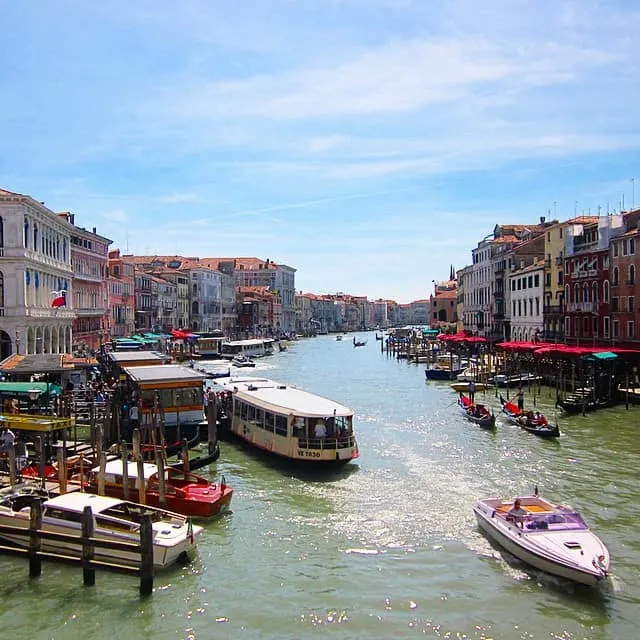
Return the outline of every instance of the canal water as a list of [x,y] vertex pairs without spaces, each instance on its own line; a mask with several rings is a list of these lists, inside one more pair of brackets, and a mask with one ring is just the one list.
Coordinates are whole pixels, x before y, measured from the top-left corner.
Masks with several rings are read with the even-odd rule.
[[[0,638],[58,639],[291,638],[333,637],[337,638],[630,639],[638,637],[640,589],[640,542],[638,538],[638,469],[640,408],[620,408],[586,416],[558,417],[562,435],[558,441],[546,441],[500,421],[495,433],[483,431],[460,416],[447,383],[425,382],[424,368],[384,355],[372,332],[365,347],[353,348],[350,337],[341,342],[328,335],[292,343],[288,350],[261,361],[254,371],[325,395],[354,408],[361,457],[337,472],[317,476],[295,473],[234,443],[223,443],[221,460],[209,470],[212,477],[223,474],[234,489],[232,512],[206,525],[195,561],[156,576],[154,596],[139,599],[137,578],[98,572],[95,588],[83,587],[80,569],[44,564],[42,578],[29,580],[26,560],[0,556]],[[536,485],[550,499],[575,506],[609,547],[613,561],[613,574],[607,584],[595,589],[577,586],[531,570],[504,554],[479,532],[470,507],[476,498],[531,493]],[[554,390],[542,388],[542,394],[528,390],[525,403],[553,417]],[[476,397],[499,406],[493,392]]]

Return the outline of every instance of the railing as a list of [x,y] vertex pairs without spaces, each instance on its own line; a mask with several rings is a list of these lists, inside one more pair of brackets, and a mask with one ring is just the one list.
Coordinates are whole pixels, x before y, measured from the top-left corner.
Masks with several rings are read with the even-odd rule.
[[355,447],[355,436],[352,435],[344,438],[327,437],[323,438],[298,438],[298,446],[302,449],[326,449],[333,450],[345,448],[351,448]]
[[596,312],[596,303],[589,301],[586,302],[575,302],[567,304],[567,311],[572,312]]
[[75,311],[78,316],[101,316],[107,313],[107,308],[76,308]]
[[543,314],[559,314],[563,313],[563,306],[561,305],[545,305],[543,308]]

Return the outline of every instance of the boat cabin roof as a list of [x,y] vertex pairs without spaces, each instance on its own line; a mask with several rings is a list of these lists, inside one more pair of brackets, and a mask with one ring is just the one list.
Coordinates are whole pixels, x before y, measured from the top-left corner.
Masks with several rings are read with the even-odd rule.
[[207,376],[192,368],[176,364],[166,364],[162,365],[147,365],[132,367],[123,367],[124,372],[133,381],[137,383],[170,382],[191,382],[199,380],[204,380]]
[[94,514],[102,512],[117,505],[123,503],[120,499],[77,491],[73,491],[50,499],[45,502],[46,507],[58,508],[77,513],[82,513],[85,506],[90,506]]
[[108,356],[111,361],[116,363],[123,364],[130,362],[138,362],[147,361],[150,363],[159,363],[166,362],[171,359],[165,355],[155,351],[111,351]]
[[278,382],[265,378],[239,377],[231,377],[218,384],[226,390],[233,392],[236,397],[256,406],[269,410],[313,417],[344,416],[353,416],[353,411],[344,405],[321,396],[299,389],[294,386]]
[[[122,460],[116,459],[107,462],[105,468],[105,474],[122,476],[123,472],[123,465]],[[152,463],[143,463],[143,471],[144,479],[147,480],[158,472],[158,466]],[[137,462],[128,460],[127,467],[128,478],[138,478],[138,467]],[[92,473],[97,474],[101,470],[99,466],[92,468]]]
[[233,346],[259,346],[265,344],[269,344],[274,342],[274,339],[270,338],[256,338],[254,339],[239,340],[233,341],[228,341],[223,344]]

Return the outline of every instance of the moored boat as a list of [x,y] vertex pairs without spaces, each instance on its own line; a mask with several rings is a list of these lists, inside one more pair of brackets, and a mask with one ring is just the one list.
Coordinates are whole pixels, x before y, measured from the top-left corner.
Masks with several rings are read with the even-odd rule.
[[500,395],[500,400],[503,412],[509,421],[527,431],[541,437],[551,438],[560,436],[560,432],[558,426],[549,424],[545,416],[536,411],[535,415],[532,411],[525,412],[518,409],[517,405],[506,400]]
[[524,372],[516,375],[496,374],[490,381],[496,386],[504,388],[509,387],[518,387],[524,385],[538,384],[542,381],[542,377],[531,373]]
[[[177,513],[198,517],[211,517],[228,510],[231,501],[233,489],[222,479],[219,483],[211,483],[205,478],[179,468],[166,467],[165,474],[166,508]],[[117,498],[124,498],[123,462],[118,459],[106,462],[105,473],[105,494]],[[143,467],[143,480],[145,484],[146,504],[156,507],[160,507],[160,490],[158,474],[158,468],[155,464],[144,462]],[[136,462],[128,461],[127,469],[129,496],[138,496],[138,466]],[[86,490],[94,493],[98,492],[98,478],[99,466],[90,471]]]
[[[454,382],[449,385],[454,391],[459,392],[464,392],[468,391],[469,386],[469,382]],[[475,391],[482,392],[480,391],[485,391],[490,388],[490,385],[483,383],[477,382],[479,383],[475,383]]]
[[474,403],[466,396],[460,394],[458,401],[458,405],[467,419],[472,422],[485,429],[495,429],[495,415],[483,404]]
[[359,452],[353,428],[354,411],[342,404],[295,387],[265,378],[234,377],[216,382],[228,395],[231,405],[228,410],[228,428],[231,433],[251,446],[282,458],[314,467],[325,465],[344,464],[359,457]]
[[[44,500],[41,529],[45,532],[62,533],[81,536],[81,516],[86,505],[91,508],[94,521],[94,536],[99,539],[136,544],[140,543],[140,529],[142,516],[151,514],[153,534],[153,565],[158,568],[164,568],[175,562],[181,557],[190,555],[195,549],[196,536],[202,532],[202,527],[192,524],[189,518],[163,509],[157,509],[118,499],[76,491]],[[29,529],[32,495],[11,494],[0,501],[0,525]],[[96,546],[94,552],[95,559],[134,566],[140,562],[140,554],[123,550],[107,549]],[[44,538],[42,544],[43,551],[80,555],[82,551],[82,542],[54,541]],[[29,547],[29,536],[2,533],[0,537],[17,546]]]
[[479,499],[472,507],[480,528],[491,538],[520,560],[540,570],[580,583],[593,586],[607,577],[610,565],[609,551],[601,540],[591,532],[579,513],[567,507],[551,503],[536,495],[518,498],[523,515],[510,514],[514,509],[515,500],[505,500],[498,498]]

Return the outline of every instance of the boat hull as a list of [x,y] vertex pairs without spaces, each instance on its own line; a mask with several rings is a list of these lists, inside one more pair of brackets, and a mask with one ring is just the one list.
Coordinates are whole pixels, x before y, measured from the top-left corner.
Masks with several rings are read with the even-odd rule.
[[[479,528],[491,539],[498,544],[512,555],[528,565],[550,574],[589,586],[595,586],[607,577],[607,572],[601,568],[597,567],[579,566],[561,557],[551,549],[544,549],[540,543],[534,539],[529,540],[529,536],[545,536],[541,533],[524,533],[516,523],[506,524],[498,517],[493,517],[489,511],[476,503],[473,508]],[[598,540],[596,536],[588,531],[572,533],[568,536],[580,541],[585,540],[588,535],[590,540]],[[565,544],[575,544],[566,541]]]
[[[158,537],[154,535],[153,552],[153,563],[155,568],[164,569],[182,559],[192,557],[196,549],[196,540],[203,528],[193,524],[190,535],[183,534],[177,539],[165,541],[158,541]],[[126,566],[136,567],[140,565],[140,553],[101,548],[97,547],[93,550],[95,560],[112,563],[116,562]],[[78,557],[82,555],[82,542],[74,543],[42,539],[42,551],[62,555],[72,555]],[[0,525],[30,529],[29,507],[19,512],[11,512],[10,510],[0,509]],[[59,533],[81,537],[80,522],[72,523],[51,520],[44,517],[42,524],[42,532]],[[127,535],[114,531],[104,531],[96,527],[94,536],[98,539],[139,545],[140,541],[139,535]],[[29,540],[27,536],[1,533],[0,538],[18,548],[29,548]]]

